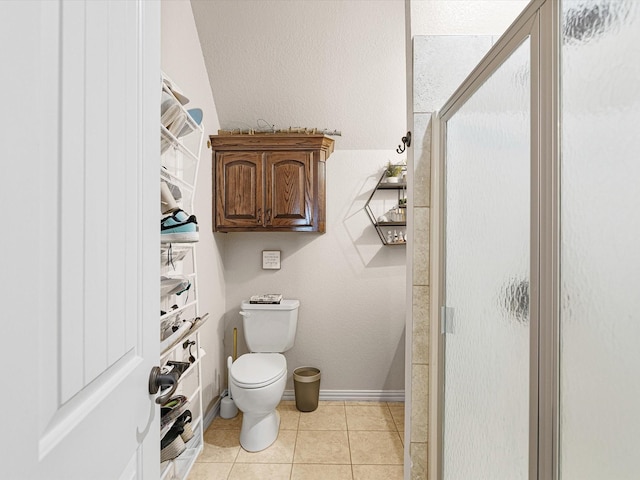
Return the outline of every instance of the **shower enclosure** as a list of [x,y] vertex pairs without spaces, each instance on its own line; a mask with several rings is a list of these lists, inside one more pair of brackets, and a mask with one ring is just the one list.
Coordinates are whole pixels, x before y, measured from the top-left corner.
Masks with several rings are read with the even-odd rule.
[[434,118],[435,145],[439,145],[434,197],[441,212],[439,230],[438,304],[442,334],[439,343],[439,445],[431,459],[438,462],[439,477],[446,480],[515,480],[520,479],[619,480],[640,478],[640,286],[640,184],[640,29],[640,2],[633,0],[533,0]]

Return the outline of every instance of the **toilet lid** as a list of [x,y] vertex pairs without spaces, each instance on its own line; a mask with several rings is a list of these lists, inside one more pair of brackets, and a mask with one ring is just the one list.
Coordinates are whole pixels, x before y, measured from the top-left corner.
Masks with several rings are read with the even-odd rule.
[[240,356],[232,365],[230,375],[233,382],[240,387],[245,388],[259,388],[271,384],[286,374],[287,367],[285,357],[279,353],[251,353]]

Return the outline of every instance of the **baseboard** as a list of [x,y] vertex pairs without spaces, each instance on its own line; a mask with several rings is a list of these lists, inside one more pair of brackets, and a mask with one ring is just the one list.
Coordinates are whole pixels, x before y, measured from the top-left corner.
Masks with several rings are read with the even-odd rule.
[[[401,402],[405,401],[405,390],[320,390],[319,395],[319,400],[330,401],[374,401]],[[206,413],[203,419],[204,432],[219,414],[220,409],[221,399],[227,395],[226,388],[217,399],[213,405]],[[285,390],[283,396],[283,400],[295,400],[294,390]]]
[[204,427],[203,431],[206,431],[211,424],[215,418],[219,413],[220,409],[221,399],[227,394],[227,390],[225,389],[220,396],[219,395],[214,404],[206,413],[203,419],[203,427]]
[[[399,402],[404,402],[405,398],[405,390],[323,390],[321,389],[319,393],[319,400],[332,401],[376,401]],[[284,390],[283,400],[295,400],[294,390]]]

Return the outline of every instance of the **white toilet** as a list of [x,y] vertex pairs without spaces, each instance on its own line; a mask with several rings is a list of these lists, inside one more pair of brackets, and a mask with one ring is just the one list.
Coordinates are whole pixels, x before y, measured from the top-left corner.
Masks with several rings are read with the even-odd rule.
[[278,435],[280,418],[276,408],[282,398],[287,378],[287,366],[285,357],[281,354],[293,346],[296,332],[299,300],[282,300],[280,304],[252,304],[248,302],[242,302],[243,329],[244,337],[250,352],[241,356],[232,364],[230,374],[230,386],[231,394],[237,406],[244,413],[240,435],[240,444],[246,451],[255,452],[265,449],[275,441]]

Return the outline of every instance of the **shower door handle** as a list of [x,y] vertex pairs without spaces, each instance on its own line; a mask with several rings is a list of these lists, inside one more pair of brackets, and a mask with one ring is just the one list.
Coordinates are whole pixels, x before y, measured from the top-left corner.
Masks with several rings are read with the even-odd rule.
[[451,307],[441,306],[441,334],[455,334],[454,327],[454,314],[455,310]]

